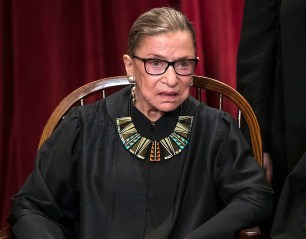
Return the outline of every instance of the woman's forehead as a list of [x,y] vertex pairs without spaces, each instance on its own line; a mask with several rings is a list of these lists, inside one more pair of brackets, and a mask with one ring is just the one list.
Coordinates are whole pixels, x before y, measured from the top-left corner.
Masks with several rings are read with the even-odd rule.
[[194,54],[195,50],[194,47],[191,33],[187,31],[178,31],[174,32],[169,32],[151,36],[146,36],[140,41],[138,46],[135,52],[138,53],[140,52],[147,55],[150,54],[162,54],[180,52],[185,52],[185,54]]

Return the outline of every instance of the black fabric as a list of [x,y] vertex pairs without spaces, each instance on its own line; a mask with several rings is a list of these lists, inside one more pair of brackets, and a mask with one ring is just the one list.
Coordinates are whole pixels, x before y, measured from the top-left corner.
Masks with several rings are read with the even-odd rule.
[[81,238],[85,239],[102,238],[129,238],[133,239],[142,238],[174,239],[183,238],[233,238],[238,229],[258,224],[270,216],[271,210],[272,190],[265,180],[262,172],[252,156],[249,147],[233,119],[225,113],[199,103],[190,97],[182,106],[181,115],[194,115],[194,121],[189,145],[180,153],[168,160],[158,163],[139,159],[124,148],[117,132],[116,118],[128,116],[129,110],[129,87],[95,104],[72,109],[38,153],[35,169],[21,190],[13,197],[13,206],[9,219],[14,235],[21,235],[26,228],[20,225],[24,216],[43,217],[49,222],[42,220],[33,220],[36,226],[28,227],[33,230],[31,237],[20,237],[35,239],[35,230],[52,230],[49,224],[55,224],[56,228],[61,228],[66,238]]
[[306,169],[306,152],[287,178],[280,197],[271,232],[271,237],[274,239],[304,239],[306,234]]
[[165,113],[162,117],[155,122],[152,122],[141,113],[136,107],[132,106],[131,109],[131,114],[133,121],[133,122],[138,133],[142,136],[152,140],[156,140],[158,141],[168,136],[173,132],[177,122],[179,114],[180,114],[180,106],[177,110],[170,112]]
[[[64,239],[65,237],[62,230],[60,226],[58,226],[56,222],[52,222],[52,220],[46,218],[41,216],[35,215],[30,215],[32,214],[28,215],[22,216],[14,226],[14,234],[15,234],[13,238],[30,238],[51,239]],[[42,228],[38,228],[40,224],[45,226]]]
[[255,112],[260,124],[262,134],[264,151],[270,153],[273,161],[273,169],[274,173],[273,182],[273,187],[278,198],[286,177],[296,164],[306,150],[306,111],[304,110],[306,103],[306,42],[305,31],[306,7],[305,0],[246,0],[237,64],[237,88],[245,97],[250,103]]

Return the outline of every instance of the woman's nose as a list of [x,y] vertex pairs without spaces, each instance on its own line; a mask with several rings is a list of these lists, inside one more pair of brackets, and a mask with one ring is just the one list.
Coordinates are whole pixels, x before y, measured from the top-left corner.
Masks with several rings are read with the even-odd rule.
[[177,74],[176,73],[173,66],[169,66],[169,67],[165,73],[164,72],[165,76],[164,74],[165,82],[166,84],[172,87],[176,85],[178,82]]

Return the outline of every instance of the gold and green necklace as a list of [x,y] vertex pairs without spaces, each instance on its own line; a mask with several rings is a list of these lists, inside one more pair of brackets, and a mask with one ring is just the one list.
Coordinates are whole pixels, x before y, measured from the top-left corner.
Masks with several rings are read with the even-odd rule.
[[193,116],[179,116],[175,127],[173,132],[168,136],[160,140],[152,140],[142,136],[137,131],[131,117],[127,117],[117,118],[117,126],[120,138],[122,142],[124,147],[130,152],[136,156],[141,159],[145,159],[149,152],[149,160],[152,161],[157,162],[169,159],[178,154],[188,145],[192,126],[193,120]]

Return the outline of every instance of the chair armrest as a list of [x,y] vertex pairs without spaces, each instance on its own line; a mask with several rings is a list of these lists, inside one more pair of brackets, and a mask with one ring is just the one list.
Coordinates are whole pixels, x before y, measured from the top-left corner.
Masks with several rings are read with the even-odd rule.
[[239,232],[239,239],[260,239],[261,237],[261,228],[260,230],[259,226],[257,226],[255,227],[243,229]]
[[6,227],[0,230],[0,239],[7,239],[11,238],[12,234],[11,231],[11,227],[9,226]]

